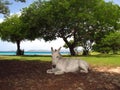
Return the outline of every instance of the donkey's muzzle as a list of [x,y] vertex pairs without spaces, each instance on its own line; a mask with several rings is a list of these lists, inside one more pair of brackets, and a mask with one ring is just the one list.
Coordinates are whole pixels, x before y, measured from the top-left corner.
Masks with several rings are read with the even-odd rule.
[[52,68],[56,68],[56,65],[52,65]]

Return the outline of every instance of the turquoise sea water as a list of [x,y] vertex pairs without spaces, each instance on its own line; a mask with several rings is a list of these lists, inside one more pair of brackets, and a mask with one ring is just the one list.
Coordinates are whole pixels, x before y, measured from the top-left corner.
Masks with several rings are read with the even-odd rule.
[[[24,52],[24,55],[51,55],[51,52]],[[16,52],[12,51],[0,51],[0,55],[16,55]],[[65,54],[69,55],[71,53],[67,52],[59,52],[63,55],[67,55]]]

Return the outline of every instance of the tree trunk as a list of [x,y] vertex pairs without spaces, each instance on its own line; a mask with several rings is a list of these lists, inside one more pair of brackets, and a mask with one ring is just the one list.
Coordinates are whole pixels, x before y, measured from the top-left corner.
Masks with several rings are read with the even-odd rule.
[[17,50],[16,55],[24,55],[24,51],[20,49],[20,41],[19,40],[16,42],[17,46]]
[[74,50],[75,46],[74,44],[69,43],[69,41],[65,38],[63,38],[64,41],[67,45],[70,51],[70,54],[73,56],[77,55],[76,54]]
[[83,49],[84,47],[82,55],[84,55],[85,56],[90,54],[89,51],[91,49],[92,45],[91,41],[90,43],[87,43],[87,41],[83,41]]
[[85,55],[89,55],[89,50],[84,49],[83,52],[84,53],[81,55],[87,56]]
[[74,47],[70,46],[69,45],[70,54],[73,56],[77,55],[76,54],[74,50]]

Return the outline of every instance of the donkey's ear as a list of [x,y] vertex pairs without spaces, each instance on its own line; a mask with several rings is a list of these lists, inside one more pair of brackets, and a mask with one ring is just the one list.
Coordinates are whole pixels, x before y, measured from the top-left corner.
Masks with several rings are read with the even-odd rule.
[[51,49],[52,53],[54,51],[52,46]]
[[60,51],[61,47],[57,50]]

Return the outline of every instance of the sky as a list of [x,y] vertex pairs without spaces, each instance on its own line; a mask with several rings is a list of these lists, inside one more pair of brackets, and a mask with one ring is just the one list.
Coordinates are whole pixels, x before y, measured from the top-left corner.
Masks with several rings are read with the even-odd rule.
[[[64,45],[64,41],[62,39],[58,38],[57,40],[49,41],[51,42],[46,42],[43,40],[42,39],[40,40],[37,39],[33,41],[22,41],[21,44],[21,49],[24,49],[25,51],[32,50],[50,50],[51,46],[52,47],[56,49],[63,46]],[[12,5],[9,6],[10,11],[10,15],[11,14],[21,13],[19,12],[23,9],[21,8],[27,7],[34,1],[36,0],[26,0],[26,2],[24,3],[18,2],[14,2],[14,0],[8,0],[13,3],[12,4]],[[0,51],[16,51],[16,44],[14,44],[10,42],[0,40]],[[106,2],[111,1],[112,1],[116,4],[119,4],[120,6],[120,0],[105,0]],[[4,15],[0,14],[0,22],[4,21],[3,20],[3,16]],[[62,48],[62,50],[67,50],[64,48]]]

